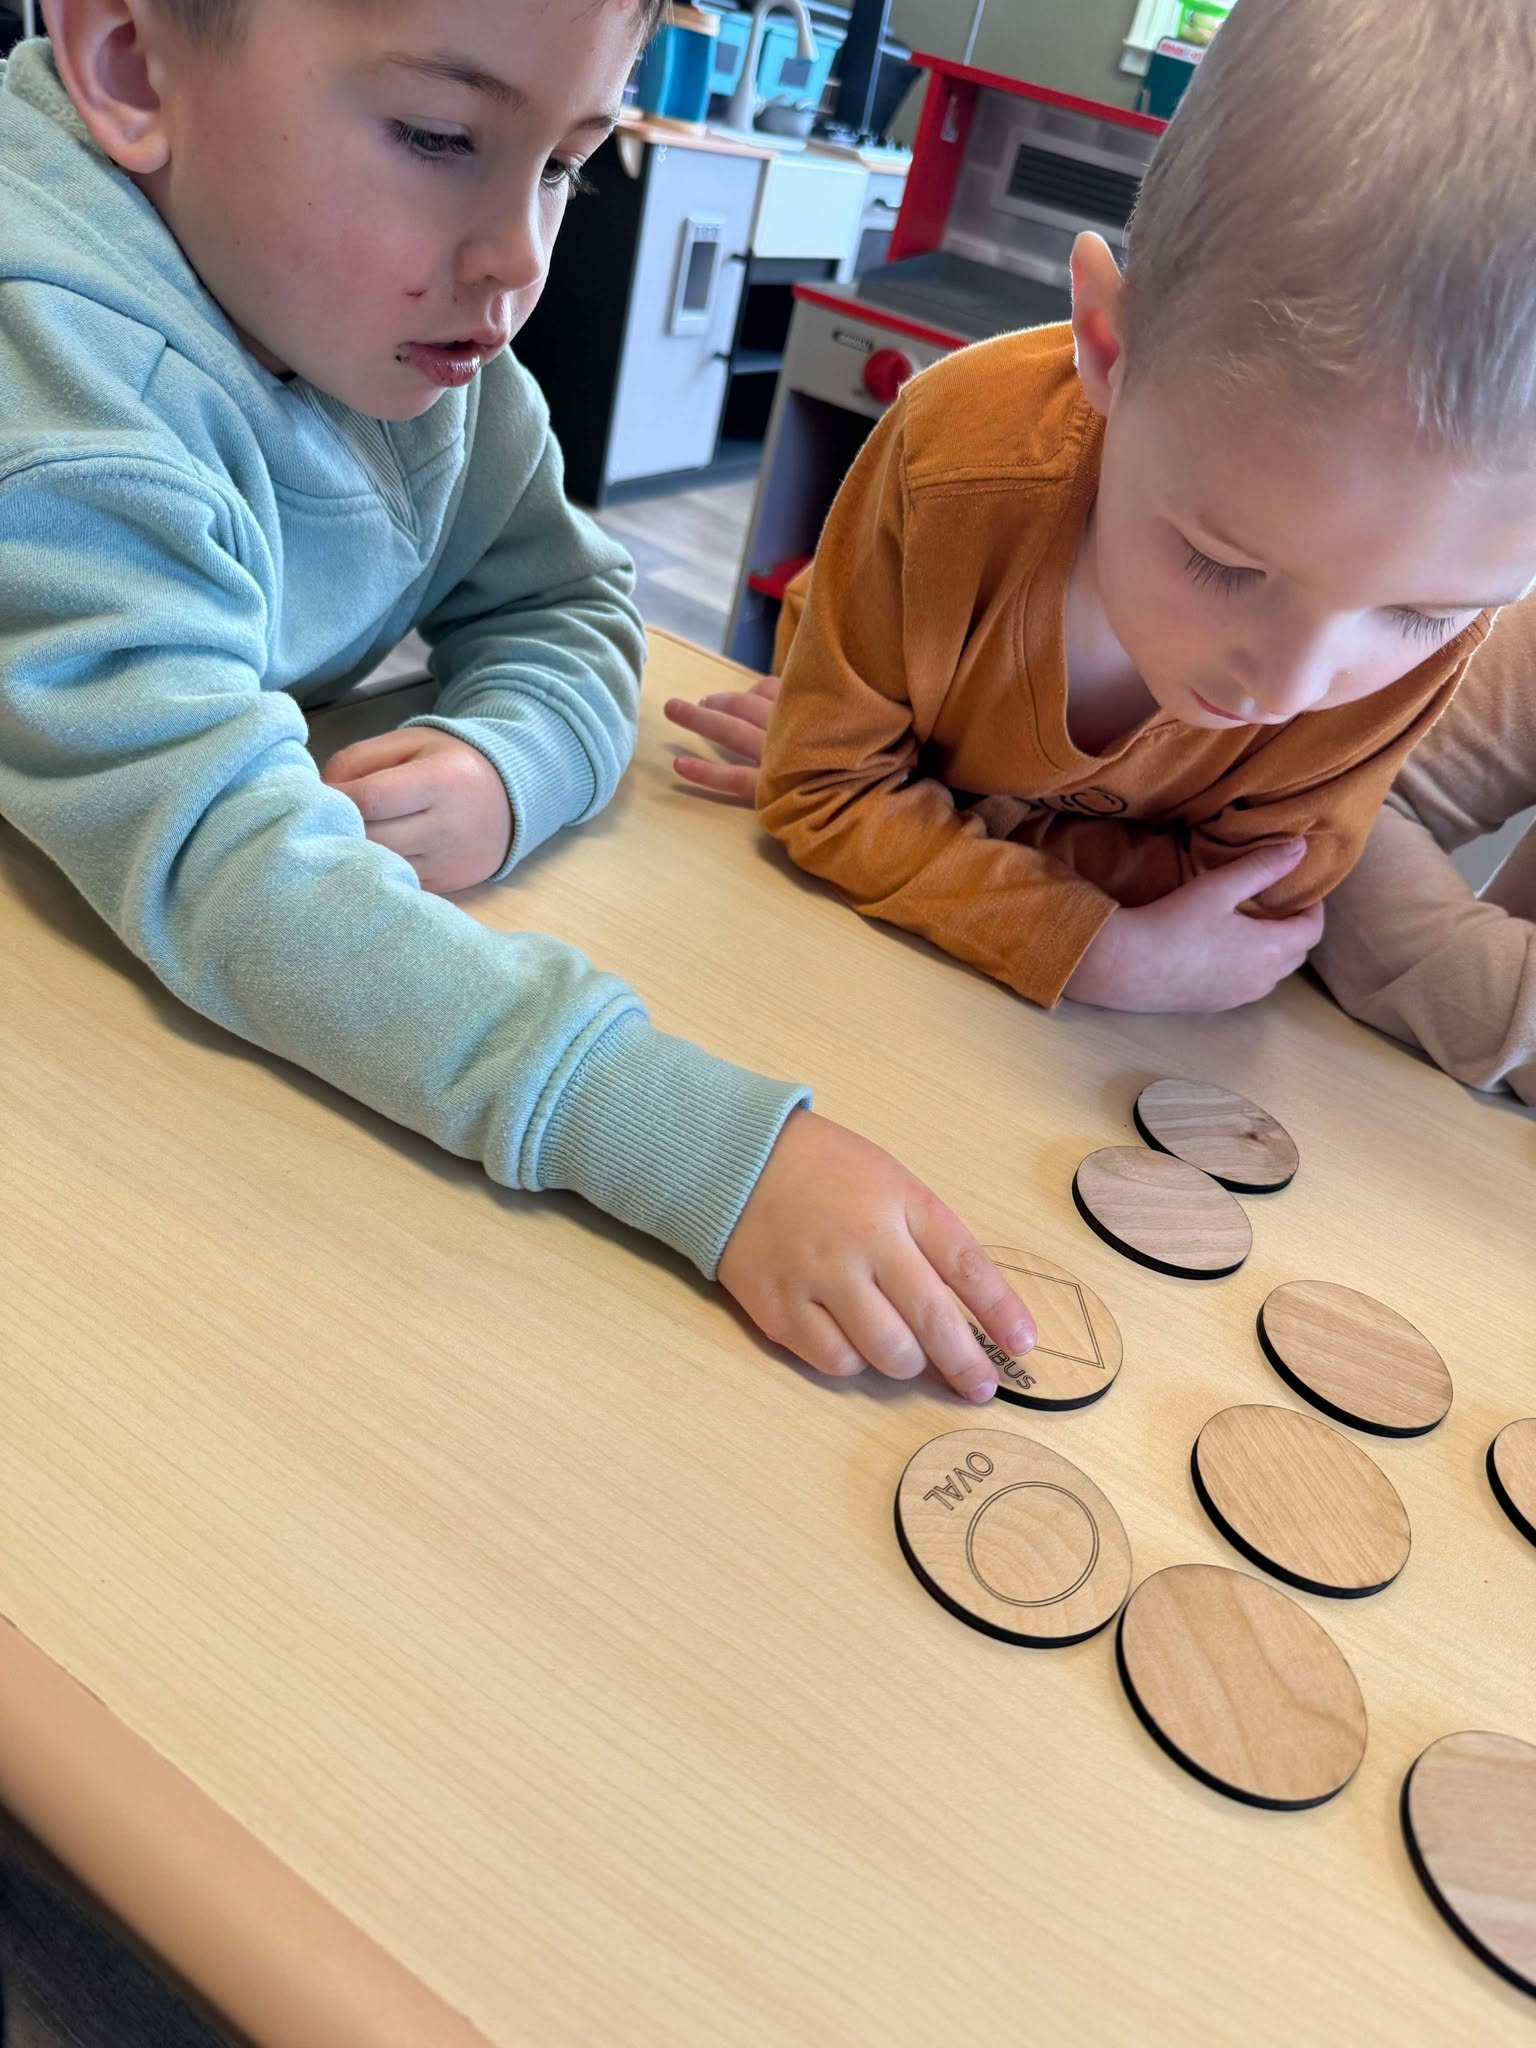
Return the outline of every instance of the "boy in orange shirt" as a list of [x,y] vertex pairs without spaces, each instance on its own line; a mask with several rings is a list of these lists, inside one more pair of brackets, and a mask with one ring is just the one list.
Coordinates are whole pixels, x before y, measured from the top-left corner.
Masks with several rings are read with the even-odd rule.
[[[1498,607],[1536,577],[1536,218],[1528,102],[1536,81],[1536,24],[1499,1],[1431,0],[1405,14],[1387,0],[1243,0],[1206,58],[1144,181],[1123,281],[1103,241],[1085,234],[1073,253],[1073,322],[968,348],[915,379],[866,443],[830,514],[807,585],[791,592],[781,633],[783,683],[756,792],[762,821],[803,867],[834,882],[857,908],[917,932],[1038,1002],[1069,996],[1114,1008],[1216,1010],[1257,998],[1298,965],[1322,931],[1321,900],[1355,861],[1398,766],[1443,710]],[[1440,52],[1471,35],[1479,64],[1448,70]]]

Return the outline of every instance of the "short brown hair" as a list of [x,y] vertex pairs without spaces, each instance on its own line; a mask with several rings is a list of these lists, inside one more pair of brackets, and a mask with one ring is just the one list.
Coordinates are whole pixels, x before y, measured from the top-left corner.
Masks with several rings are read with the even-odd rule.
[[1269,382],[1304,405],[1347,393],[1437,449],[1481,463],[1529,460],[1536,440],[1536,8],[1524,0],[1240,0],[1201,63],[1149,168],[1130,227],[1125,283],[1125,374],[1129,383],[1191,368],[1218,392],[1255,396]]
[[[190,40],[205,47],[217,48],[231,44],[237,36],[248,0],[157,0],[162,12],[175,23]],[[638,0],[637,15],[642,41],[650,40],[667,8],[670,0]]]

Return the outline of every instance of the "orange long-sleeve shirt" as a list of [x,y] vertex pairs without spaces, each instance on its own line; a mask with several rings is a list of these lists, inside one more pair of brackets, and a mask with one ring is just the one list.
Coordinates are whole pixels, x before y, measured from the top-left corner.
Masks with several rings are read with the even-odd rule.
[[833,504],[809,577],[790,589],[775,659],[784,681],[767,742],[757,801],[762,821],[803,868],[836,884],[856,909],[923,935],[1032,1000],[1053,1004],[1113,908],[1145,903],[1257,846],[1307,837],[1307,857],[1253,907],[1279,916],[1318,902],[1351,869],[1401,762],[1442,711],[1491,621],[1486,614],[1388,689],[1352,704],[1303,715],[1282,726],[1202,730],[1156,712],[1099,755],[1083,754],[1068,737],[1063,612],[1070,569],[1097,487],[1103,425],[1081,391],[1065,326],[1007,335],[962,351],[915,378],[870,437]]

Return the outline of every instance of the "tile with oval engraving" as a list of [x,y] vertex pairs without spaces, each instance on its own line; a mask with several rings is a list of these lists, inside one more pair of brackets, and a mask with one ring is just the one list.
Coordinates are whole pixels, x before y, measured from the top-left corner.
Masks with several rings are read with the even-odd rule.
[[1024,1406],[1060,1411],[1088,1405],[1104,1395],[1119,1373],[1123,1355],[1121,1335],[1115,1320],[1099,1296],[1073,1274],[1033,1252],[989,1245],[985,1250],[1033,1314],[1038,1333],[1037,1347],[1016,1359],[988,1338],[973,1316],[966,1316],[973,1334],[998,1372],[998,1397]]
[[1068,1644],[1094,1634],[1112,1620],[1129,1589],[1131,1558],[1126,1533],[1112,1504],[1082,1471],[1047,1447],[1012,1432],[972,1428],[947,1433],[926,1443],[907,1464],[896,1493],[896,1529],[903,1552],[922,1585],[947,1609],[976,1628],[1008,1641],[1031,1645]]

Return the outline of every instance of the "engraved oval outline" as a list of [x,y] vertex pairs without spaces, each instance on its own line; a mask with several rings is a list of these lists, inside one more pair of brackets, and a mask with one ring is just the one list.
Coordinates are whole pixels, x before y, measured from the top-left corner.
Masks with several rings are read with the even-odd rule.
[[[1059,1603],[1079,1591],[1091,1576],[1100,1555],[1100,1535],[1095,1517],[1080,1498],[1065,1487],[1051,1481],[1027,1480],[1012,1483],[999,1489],[978,1507],[968,1526],[965,1547],[967,1564],[977,1582],[989,1596],[1007,1605],[1025,1608],[1037,1608]],[[978,1569],[974,1556],[974,1537],[977,1526],[983,1515],[1006,1494],[1026,1488],[1049,1490],[1061,1494],[1078,1508],[1088,1524],[1092,1537],[1092,1549],[1087,1563],[1076,1579],[1064,1589],[1046,1599],[1026,1600],[1003,1594],[991,1586]]]

